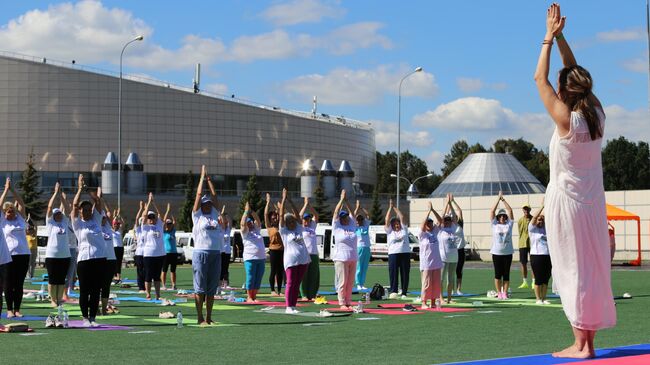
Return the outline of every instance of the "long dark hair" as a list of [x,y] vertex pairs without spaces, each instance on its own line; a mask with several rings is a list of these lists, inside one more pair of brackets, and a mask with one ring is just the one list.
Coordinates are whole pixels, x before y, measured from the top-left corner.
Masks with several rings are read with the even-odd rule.
[[590,73],[584,68],[578,65],[563,68],[559,73],[559,95],[561,100],[573,111],[580,112],[584,117],[587,123],[591,139],[595,140],[602,137],[603,133],[595,106],[590,97],[592,92],[593,82]]

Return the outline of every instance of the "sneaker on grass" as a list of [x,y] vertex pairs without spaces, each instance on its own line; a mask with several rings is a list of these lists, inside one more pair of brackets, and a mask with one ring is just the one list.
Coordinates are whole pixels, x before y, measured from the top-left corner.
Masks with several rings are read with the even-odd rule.
[[520,286],[519,285],[518,289],[528,289],[529,287],[528,283],[525,279]]
[[82,328],[83,327],[87,328],[91,327],[91,323],[89,319],[87,318],[83,318]]
[[390,299],[396,299],[398,298],[398,294],[396,293],[390,293],[389,298]]
[[55,323],[55,321],[52,315],[48,315],[48,316],[45,322],[45,327],[48,328],[52,328],[56,326]]

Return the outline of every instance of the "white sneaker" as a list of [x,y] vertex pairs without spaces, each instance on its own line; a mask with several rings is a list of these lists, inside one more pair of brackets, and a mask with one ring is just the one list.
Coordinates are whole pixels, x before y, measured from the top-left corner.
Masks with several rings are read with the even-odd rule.
[[400,295],[402,294],[402,290],[400,289],[399,289],[397,294]]
[[538,305],[542,305],[544,304],[542,300],[536,300],[536,303],[534,304]]
[[58,315],[54,317],[54,321],[55,327],[60,328],[64,328],[64,324],[61,320]]
[[54,318],[50,315],[49,315],[46,320],[45,323],[45,327],[48,328],[52,328],[56,326],[55,323]]
[[401,297],[400,297],[402,300],[407,299],[409,298],[405,295],[401,295]]
[[331,317],[332,315],[332,313],[327,310],[321,310],[319,313],[319,317]]
[[82,327],[86,327],[85,328],[91,327],[91,323],[88,318],[83,318],[83,319]]
[[464,294],[460,291],[456,291],[456,295],[459,296],[463,296]]
[[294,307],[288,307],[285,309],[285,313],[290,314],[295,314],[300,312]]
[[549,305],[552,303],[550,301],[546,300],[544,300],[543,303],[545,305]]
[[368,288],[364,286],[361,286],[361,289],[364,290],[368,290]]
[[90,326],[94,328],[94,327],[98,327],[100,326],[97,322],[93,321],[91,321],[90,324]]
[[364,289],[361,285],[357,285],[356,287],[357,291],[363,290]]
[[396,299],[398,298],[398,294],[396,293],[390,293],[389,298],[390,299]]

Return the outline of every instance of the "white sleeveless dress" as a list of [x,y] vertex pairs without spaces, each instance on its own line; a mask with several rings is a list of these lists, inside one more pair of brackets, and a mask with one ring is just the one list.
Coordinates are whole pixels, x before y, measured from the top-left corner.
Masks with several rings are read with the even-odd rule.
[[[545,198],[545,212],[548,243],[552,264],[552,273],[555,286],[561,298],[563,309],[572,326],[584,330],[596,330],[616,326],[616,313],[611,286],[611,268],[601,156],[602,137],[592,141],[586,121],[581,113],[571,112],[570,132],[565,137],[560,137],[556,128],[551,140],[549,149],[550,179]],[[605,116],[601,108],[596,109],[604,131]]]

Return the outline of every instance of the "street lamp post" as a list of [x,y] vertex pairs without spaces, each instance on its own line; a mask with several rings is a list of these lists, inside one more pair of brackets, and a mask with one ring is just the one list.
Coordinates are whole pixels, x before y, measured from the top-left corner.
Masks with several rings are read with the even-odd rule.
[[123,55],[127,46],[132,43],[137,41],[141,41],[144,39],[143,35],[138,35],[138,36],[126,43],[123,47],[120,56],[119,86],[118,107],[118,171],[117,194],[117,203],[118,211],[121,207],[121,191],[122,169],[121,158],[122,154],[121,145],[121,115],[122,93],[122,80],[123,72],[122,74]]
[[429,174],[422,176],[421,176],[417,178],[412,182],[406,178],[402,176],[399,176],[395,174],[391,174],[390,176],[398,179],[398,183],[400,179],[406,180],[405,181],[410,184],[409,185],[408,192],[413,193],[417,193],[417,188],[415,187],[415,183],[419,180],[425,178],[432,177],[434,173],[429,173]]
[[397,160],[397,176],[396,202],[396,206],[399,210],[400,194],[400,166],[401,144],[401,90],[403,81],[407,78],[415,73],[420,72],[424,69],[422,67],[418,67],[414,70],[403,77],[400,81],[398,91],[398,137]]

